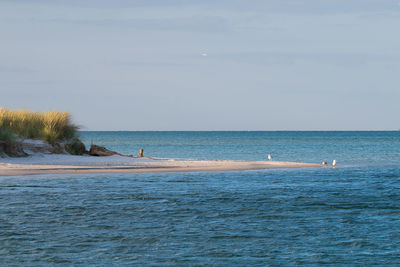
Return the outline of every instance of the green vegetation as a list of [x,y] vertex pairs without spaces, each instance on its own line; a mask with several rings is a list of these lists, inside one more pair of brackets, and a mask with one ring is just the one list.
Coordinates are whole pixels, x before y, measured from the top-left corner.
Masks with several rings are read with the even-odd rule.
[[71,122],[70,114],[66,112],[51,111],[49,112],[32,112],[25,110],[12,110],[0,108],[0,140],[8,142],[14,140],[16,136],[24,138],[37,139],[45,140],[51,144],[55,144],[56,141],[68,140],[76,137],[78,127]]
[[10,143],[15,141],[15,136],[10,130],[6,129],[4,129],[0,128],[0,141],[9,142],[10,142]]

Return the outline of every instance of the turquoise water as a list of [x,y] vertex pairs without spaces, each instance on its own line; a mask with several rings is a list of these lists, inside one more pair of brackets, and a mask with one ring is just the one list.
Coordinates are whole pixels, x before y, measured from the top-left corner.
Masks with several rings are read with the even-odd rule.
[[143,147],[146,155],[157,157],[264,160],[269,153],[277,160],[316,162],[338,160],[339,168],[313,168],[224,172],[120,174],[42,175],[0,178],[0,266],[21,265],[98,265],[102,266],[119,265],[252,265],[260,266],[271,265],[285,266],[298,265],[349,265],[356,266],[379,265],[400,265],[400,132],[82,132],[81,136],[87,145],[92,142],[129,154],[135,154]]
[[164,158],[222,159],[245,160],[266,160],[268,153],[272,155],[274,160],[287,161],[314,162],[318,163],[335,159],[341,164],[347,166],[399,164],[400,142],[400,131],[386,132],[296,132],[292,131],[262,132],[126,132],[81,132],[81,138],[88,147],[91,143],[100,144],[124,154],[137,154],[140,148],[144,149],[145,155]]

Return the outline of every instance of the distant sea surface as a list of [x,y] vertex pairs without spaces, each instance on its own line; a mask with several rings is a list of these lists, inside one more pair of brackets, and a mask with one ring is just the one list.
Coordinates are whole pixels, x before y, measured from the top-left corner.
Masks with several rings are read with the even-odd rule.
[[123,153],[136,155],[141,147],[147,156],[163,158],[266,160],[268,154],[272,155],[273,160],[307,162],[338,161],[338,168],[273,169],[252,171],[124,174],[81,174],[14,176],[0,177],[0,266],[75,265],[87,266],[138,265],[235,265],[239,266],[344,265],[358,266],[377,265],[400,266],[400,131],[368,132],[127,132],[90,132],[79,133],[86,146],[95,143]]

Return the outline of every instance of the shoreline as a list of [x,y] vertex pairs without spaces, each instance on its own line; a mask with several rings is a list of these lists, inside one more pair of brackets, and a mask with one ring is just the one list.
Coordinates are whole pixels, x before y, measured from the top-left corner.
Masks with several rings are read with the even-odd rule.
[[258,170],[265,169],[294,168],[319,167],[332,166],[313,163],[288,162],[276,161],[246,161],[224,160],[187,160],[165,159],[149,159],[125,158],[120,156],[100,157],[91,157],[62,155],[51,157],[54,155],[43,155],[40,157],[35,156],[27,158],[8,158],[4,160],[0,160],[0,176],[13,176],[43,174],[63,174],[86,173],[133,173],[156,172],[198,172],[231,171]]

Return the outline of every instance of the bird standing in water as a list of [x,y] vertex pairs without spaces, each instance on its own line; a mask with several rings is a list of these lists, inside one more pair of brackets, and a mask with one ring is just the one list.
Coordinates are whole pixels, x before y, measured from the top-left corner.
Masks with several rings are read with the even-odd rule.
[[270,154],[269,153],[268,156],[268,160],[270,160],[271,162],[272,158]]
[[335,167],[337,162],[335,161],[337,160],[333,160],[332,165],[334,167]]

